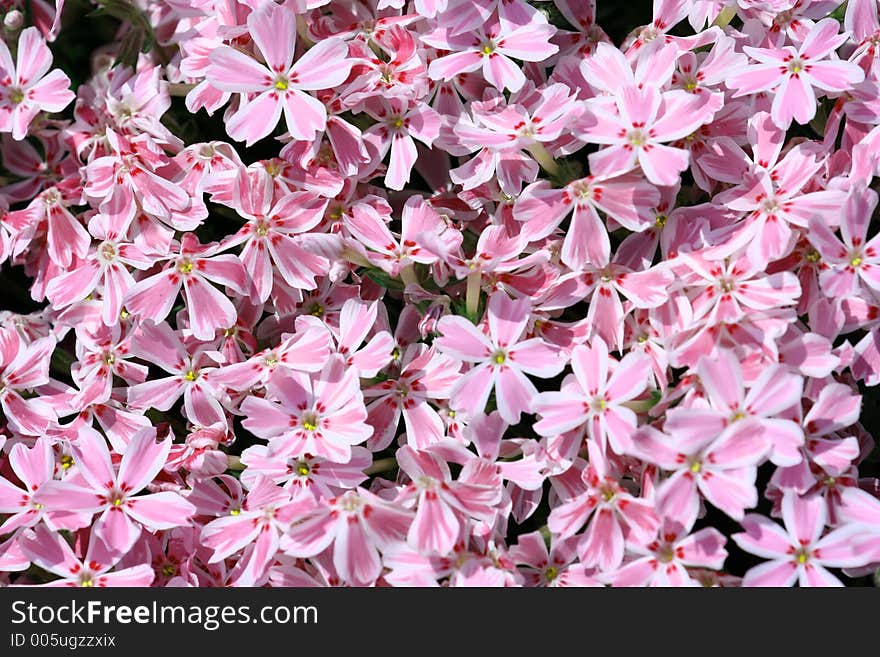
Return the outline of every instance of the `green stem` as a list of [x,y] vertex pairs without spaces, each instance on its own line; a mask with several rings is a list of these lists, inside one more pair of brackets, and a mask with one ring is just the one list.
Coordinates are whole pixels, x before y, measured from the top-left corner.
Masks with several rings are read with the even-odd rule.
[[368,467],[364,471],[365,474],[370,475],[392,471],[398,467],[397,459],[393,457],[386,457],[388,458],[379,459],[375,461]]
[[364,257],[347,246],[343,248],[342,258],[347,261],[358,266],[368,267],[372,267],[372,264]]
[[196,84],[178,83],[169,83],[168,87],[168,91],[170,96],[179,97],[185,97],[191,90],[195,88]]
[[307,49],[311,48],[315,44],[308,35],[308,24],[302,15],[298,15],[296,20],[297,22],[297,32],[299,37]]
[[245,469],[245,465],[241,461],[240,457],[235,455],[228,455],[227,469],[233,471],[242,471]]
[[527,149],[534,159],[538,162],[540,166],[552,176],[558,175],[560,170],[559,165],[542,143],[536,142]]
[[728,5],[723,8],[713,23],[713,26],[717,26],[723,28],[727,26],[737,14],[737,9],[735,5]]
[[479,303],[481,289],[482,275],[481,269],[478,267],[469,274],[467,278],[466,303],[466,312],[472,321],[476,321]]
[[400,277],[405,286],[412,285],[418,285],[418,279],[415,271],[415,267],[412,263],[407,265],[400,270]]

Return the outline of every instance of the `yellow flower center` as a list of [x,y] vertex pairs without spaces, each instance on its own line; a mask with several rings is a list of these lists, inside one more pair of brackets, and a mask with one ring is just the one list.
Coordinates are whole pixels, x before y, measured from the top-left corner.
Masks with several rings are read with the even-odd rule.
[[103,242],[99,248],[100,254],[104,259],[109,261],[114,260],[117,254],[117,251],[113,243],[107,242]]
[[311,469],[308,463],[304,461],[300,461],[297,463],[296,470],[297,474],[301,476],[305,476],[310,475]]
[[193,269],[193,264],[189,259],[183,260],[178,264],[178,269],[180,273],[186,274],[190,274]]
[[404,122],[403,118],[398,116],[399,117],[395,117],[391,120],[391,124],[394,128],[399,129],[403,127],[404,123]]
[[507,357],[504,351],[498,350],[493,355],[493,360],[495,364],[500,365],[505,362]]
[[851,258],[850,263],[850,265],[854,267],[859,267],[861,263],[862,265],[863,260],[861,256],[857,255],[855,255]]
[[557,578],[559,574],[558,568],[554,566],[549,566],[544,572],[544,576],[546,581],[551,582]]
[[664,227],[668,219],[667,215],[663,214],[658,214],[655,219],[655,226],[660,228]]
[[656,554],[659,561],[664,563],[668,563],[672,562],[675,556],[674,549],[668,544],[661,547]]
[[169,577],[173,576],[176,572],[176,567],[172,564],[169,563],[162,567],[161,571],[164,576]]
[[239,516],[241,512],[242,511],[238,508],[234,508],[230,510],[230,515],[235,516]]
[[80,586],[85,588],[89,588],[94,587],[94,583],[92,578],[89,574],[82,577],[80,582]]
[[700,461],[694,461],[689,468],[692,473],[696,474],[700,472],[701,470],[702,465]]
[[60,460],[61,466],[62,469],[66,470],[73,466],[75,462],[72,456],[68,455],[63,455]]
[[633,129],[627,134],[627,138],[630,144],[634,147],[638,148],[644,146],[647,142],[647,136],[643,130],[639,129]]
[[806,253],[805,258],[808,262],[813,263],[818,263],[821,259],[821,255],[816,249],[812,249]]
[[257,223],[254,233],[259,237],[265,237],[269,231],[269,227],[267,223],[263,222]]
[[23,101],[25,96],[23,91],[18,88],[12,88],[9,93],[9,97],[10,101],[14,104],[18,104]]
[[319,304],[315,304],[309,314],[316,317],[323,317],[325,310],[323,306]]
[[804,548],[800,548],[796,553],[796,558],[797,563],[801,565],[806,564],[809,559],[809,552]]
[[286,91],[289,86],[288,80],[284,77],[279,77],[276,81],[274,86],[277,90],[282,91]]
[[188,370],[184,377],[185,380],[190,382],[195,381],[198,377],[198,372],[194,370],[190,369],[191,370]]
[[307,413],[303,415],[301,423],[303,428],[307,431],[313,431],[317,430],[319,425],[319,421],[317,417],[314,413]]
[[116,358],[114,354],[109,352],[107,354],[106,352],[104,359],[103,359],[105,364],[109,365],[113,365],[115,362]]

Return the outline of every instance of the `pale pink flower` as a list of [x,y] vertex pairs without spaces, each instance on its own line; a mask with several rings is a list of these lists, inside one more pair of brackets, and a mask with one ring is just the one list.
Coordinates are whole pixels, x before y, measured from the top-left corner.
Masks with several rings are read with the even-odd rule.
[[774,90],[771,114],[773,120],[780,128],[787,129],[794,119],[800,124],[805,124],[812,120],[816,112],[816,87],[824,92],[839,93],[846,91],[864,79],[864,71],[855,64],[828,57],[849,38],[846,33],[839,34],[840,23],[831,17],[820,21],[812,28],[798,48],[787,46],[780,48],[758,48],[746,46],[742,50],[758,63],[730,73],[726,81],[727,86],[735,91],[734,97]]
[[534,409],[542,418],[533,426],[540,435],[554,436],[583,426],[589,437],[604,448],[607,443],[618,455],[626,452],[631,444],[631,436],[637,425],[637,415],[623,404],[639,396],[646,389],[651,369],[651,362],[644,354],[629,353],[619,362],[612,363],[606,343],[599,337],[594,337],[590,347],[578,344],[571,353],[572,374],[563,381],[561,392],[541,392],[534,404]]
[[495,389],[497,406],[502,417],[511,424],[516,424],[522,412],[530,412],[538,391],[525,374],[549,379],[559,373],[564,365],[561,352],[539,338],[522,339],[530,313],[531,303],[528,299],[511,299],[504,291],[491,295],[488,306],[487,333],[462,317],[447,316],[441,319],[437,327],[441,335],[434,343],[440,351],[460,360],[476,364],[456,383],[451,395],[451,407],[472,413],[484,411],[491,390]]
[[[514,207],[515,219],[526,223],[525,228],[533,232],[533,238],[541,237],[558,227],[565,217],[572,211],[571,221],[566,231],[561,252],[561,261],[573,270],[582,269],[587,263],[601,268],[609,264],[611,253],[608,231],[598,211],[602,212],[629,230],[641,232],[656,224],[654,209],[661,199],[656,188],[637,175],[626,174],[618,177],[589,177],[571,182],[564,189],[553,189],[543,180],[526,188],[518,198]],[[541,231],[532,227],[537,223],[542,225]]]
[[349,462],[351,455],[351,446],[364,442],[372,433],[372,428],[364,422],[367,417],[356,369],[346,367],[340,357],[331,357],[321,371],[312,375],[292,371],[283,376],[273,377],[268,387],[270,398],[277,399],[277,403],[268,399],[248,395],[241,407],[241,411],[246,417],[243,421],[243,426],[259,437],[269,440],[274,453],[286,457],[297,457],[309,454],[341,463]]
[[312,192],[301,191],[293,192],[274,200],[274,181],[264,167],[250,169],[240,168],[234,182],[233,197],[235,210],[249,220],[238,232],[223,241],[223,249],[245,244],[239,256],[255,287],[257,301],[265,302],[272,292],[276,270],[287,284],[297,289],[315,289],[315,276],[324,275],[330,267],[327,259],[311,249],[297,236],[314,228],[321,222],[328,202]]
[[807,236],[822,257],[823,268],[820,272],[819,279],[823,291],[827,296],[837,299],[844,299],[858,294],[862,284],[874,292],[880,291],[880,238],[866,239],[869,223],[878,202],[878,194],[869,188],[851,191],[843,210],[843,218],[840,224],[842,240],[837,238],[824,220],[814,216],[810,221]]
[[527,586],[568,587],[597,587],[603,585],[593,575],[591,568],[577,562],[576,539],[572,538],[554,542],[550,551],[540,531],[518,536],[517,544],[510,549],[510,558],[518,564]]
[[135,330],[131,345],[131,354],[158,367],[170,375],[139,382],[128,388],[128,406],[141,411],[151,408],[167,412],[179,398],[183,396],[185,414],[192,423],[205,427],[218,423],[226,425],[226,416],[221,402],[224,398],[217,385],[211,380],[210,375],[216,368],[216,363],[204,349],[196,348],[189,352],[178,334],[166,323],[155,324],[146,320]]
[[62,481],[46,482],[35,498],[49,511],[62,510],[101,514],[93,526],[94,535],[105,543],[107,550],[125,553],[136,543],[143,527],[152,531],[185,525],[196,509],[177,492],[166,491],[142,495],[135,495],[155,479],[164,466],[171,446],[170,438],[156,443],[154,428],[139,432],[128,445],[118,468],[114,468],[106,441],[96,430],[82,428],[71,449],[77,469],[76,476],[69,476]]
[[622,563],[627,541],[646,544],[653,540],[659,526],[659,520],[650,501],[633,496],[621,486],[614,471],[598,449],[591,446],[595,444],[591,442],[590,452],[591,456],[590,464],[581,473],[582,483],[571,496],[552,509],[548,519],[548,527],[558,540],[563,540],[575,534],[587,523],[587,529],[578,541],[578,553],[582,563],[588,566],[595,566],[604,572],[612,571]]
[[368,401],[368,423],[376,429],[368,444],[376,451],[386,448],[396,436],[399,422],[402,415],[405,424],[408,443],[417,449],[424,449],[440,441],[445,432],[443,423],[438,413],[428,401],[448,399],[453,386],[460,376],[460,363],[455,360],[421,344],[409,346],[399,357],[401,368],[399,374],[364,390],[364,396]]
[[27,134],[30,123],[40,111],[60,112],[75,98],[75,94],[69,90],[70,80],[60,69],[49,70],[52,63],[52,55],[45,41],[36,28],[28,27],[22,31],[18,39],[17,58],[14,64],[6,42],[0,41],[0,132],[11,132],[14,139],[23,140]]
[[378,121],[364,132],[364,140],[376,149],[376,160],[381,161],[390,150],[390,158],[384,181],[390,189],[402,190],[409,181],[413,167],[418,157],[415,138],[430,148],[440,132],[440,115],[425,103],[408,101],[395,97],[384,99],[375,110],[368,104],[365,111]]
[[43,434],[50,422],[56,419],[56,411],[40,397],[24,398],[21,393],[49,383],[49,364],[57,341],[52,337],[45,337],[28,343],[13,329],[0,327],[0,405],[6,418],[13,429],[24,434],[36,436]]
[[422,35],[421,40],[435,48],[451,52],[432,61],[428,68],[428,75],[435,80],[448,80],[462,73],[480,70],[487,81],[499,90],[508,89],[515,93],[525,84],[526,78],[519,66],[513,62],[511,58],[527,61],[541,61],[558,52],[558,47],[548,41],[556,30],[536,11],[531,21],[521,25],[504,22],[493,16],[484,26],[455,35],[450,27],[439,26],[430,33]]
[[124,553],[109,546],[95,534],[91,535],[86,553],[80,560],[62,536],[40,525],[26,533],[19,540],[22,550],[33,563],[47,571],[62,578],[47,583],[43,586],[62,587],[104,588],[109,587],[147,587],[153,582],[155,575],[150,563],[143,563],[133,566],[111,570],[123,559]]
[[785,528],[760,515],[748,515],[742,522],[745,532],[732,535],[733,539],[741,549],[770,561],[750,569],[744,576],[743,586],[791,586],[797,581],[801,587],[838,587],[843,585],[827,568],[853,567],[863,565],[868,558],[859,554],[854,545],[857,537],[864,529],[857,524],[848,524],[833,530],[823,536],[827,518],[826,505],[819,495],[800,496],[795,492],[787,492],[782,501],[782,516]]
[[280,547],[287,554],[299,557],[312,557],[333,545],[333,564],[343,580],[354,586],[368,586],[374,583],[382,571],[382,563],[379,552],[384,551],[393,545],[402,542],[412,521],[412,514],[359,487],[331,500],[299,519],[281,539]]
[[[268,2],[248,16],[247,27],[256,47],[265,60],[265,65],[231,46],[220,46],[211,52],[207,80],[218,90],[242,94],[240,106],[225,125],[231,137],[250,145],[268,135],[276,126],[283,111],[288,132],[297,140],[310,140],[326,126],[327,112],[323,103],[306,92],[333,88],[347,80],[352,65],[346,44],[340,39],[325,39],[314,45],[294,63],[297,30],[296,17],[290,9]],[[253,98],[245,99],[244,94],[255,94]]]
[[236,256],[229,254],[215,255],[217,246],[202,246],[193,232],[182,235],[178,254],[168,258],[171,266],[158,273],[143,279],[130,288],[124,298],[123,305],[130,313],[159,323],[167,317],[183,286],[192,334],[200,340],[212,340],[217,331],[234,326],[237,314],[232,302],[211,283],[213,282],[230,287],[240,294],[247,294],[248,275],[241,262]]
[[701,126],[710,121],[722,105],[720,94],[693,94],[679,90],[664,92],[649,84],[642,87],[628,86],[621,89],[612,97],[604,97],[588,101],[586,111],[578,123],[577,136],[586,142],[601,144],[607,147],[589,156],[591,173],[608,177],[629,172],[639,165],[648,180],[657,185],[672,185],[677,183],[680,175],[690,165],[688,151],[665,144],[688,136]]
[[489,519],[493,514],[493,506],[498,503],[502,496],[501,480],[493,466],[474,459],[464,466],[457,480],[453,480],[448,464],[443,460],[429,451],[419,451],[407,445],[397,450],[396,457],[402,471],[412,480],[400,493],[399,499],[416,501],[416,514],[408,528],[407,542],[424,554],[445,555],[452,551],[468,518]]
[[45,437],[39,437],[30,449],[23,443],[16,443],[9,451],[9,464],[15,476],[23,486],[16,485],[4,477],[0,477],[0,512],[8,516],[0,527],[0,534],[10,534],[23,527],[32,527],[41,521],[54,530],[63,529],[74,530],[87,525],[91,519],[91,515],[74,513],[64,510],[50,512],[34,499],[45,483],[53,480],[56,466],[51,440]]
[[692,533],[685,527],[676,522],[666,520],[659,529],[658,538],[643,546],[632,544],[628,547],[635,557],[606,577],[613,586],[644,586],[677,587],[702,585],[690,572],[690,568],[705,568],[717,571],[721,569],[728,554],[724,547],[726,539],[717,529],[707,527]]

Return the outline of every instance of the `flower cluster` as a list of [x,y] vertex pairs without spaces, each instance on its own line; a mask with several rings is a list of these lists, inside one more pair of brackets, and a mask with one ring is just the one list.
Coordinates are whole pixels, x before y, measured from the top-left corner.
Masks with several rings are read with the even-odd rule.
[[880,239],[874,235],[880,170],[880,4],[875,0],[655,0],[649,24],[609,37],[594,0],[136,0],[98,0],[103,16],[117,36],[74,69],[60,54],[73,7],[10,0],[0,41],[0,261],[4,277],[0,337],[0,584],[70,586],[836,586],[874,572],[880,564],[880,483],[868,404],[880,379]]

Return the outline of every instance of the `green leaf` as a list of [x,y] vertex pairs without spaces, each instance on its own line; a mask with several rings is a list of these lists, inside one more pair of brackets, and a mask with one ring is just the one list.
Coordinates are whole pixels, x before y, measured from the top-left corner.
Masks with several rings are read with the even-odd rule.
[[398,279],[392,277],[386,272],[377,268],[371,268],[364,271],[365,275],[379,285],[387,289],[399,291],[404,291],[404,284]]

